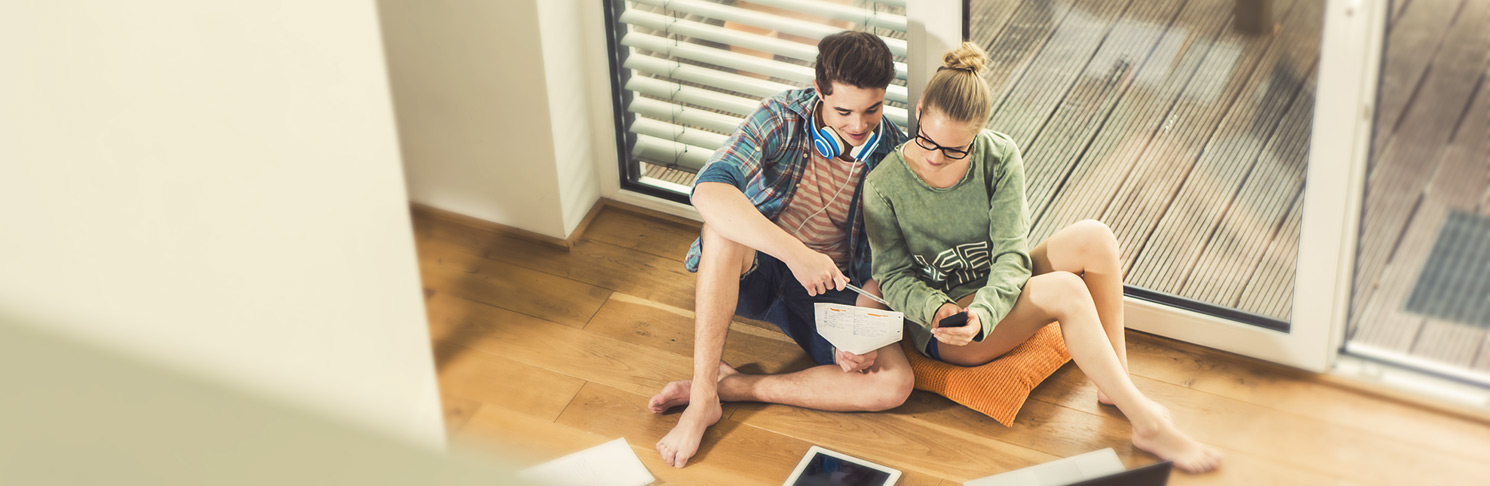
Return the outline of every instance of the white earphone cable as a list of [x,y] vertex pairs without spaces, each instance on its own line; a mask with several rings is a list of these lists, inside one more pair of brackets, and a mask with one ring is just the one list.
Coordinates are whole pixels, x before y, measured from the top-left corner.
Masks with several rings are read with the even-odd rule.
[[[833,197],[827,200],[822,208],[804,218],[802,222],[790,233],[800,239],[799,231],[813,218],[827,210],[833,204],[852,181],[859,166],[864,163],[860,160],[856,160],[851,168],[850,172],[847,177]],[[830,165],[829,171],[831,176],[832,169]]]

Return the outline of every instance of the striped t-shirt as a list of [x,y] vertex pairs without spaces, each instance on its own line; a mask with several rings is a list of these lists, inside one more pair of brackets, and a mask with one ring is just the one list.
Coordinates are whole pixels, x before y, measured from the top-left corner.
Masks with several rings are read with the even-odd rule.
[[849,244],[846,231],[851,200],[865,169],[863,163],[851,163],[836,159],[827,160],[812,152],[811,161],[803,171],[803,175],[791,200],[777,219],[777,224],[790,234],[796,237],[812,250],[828,255],[842,271],[846,272],[849,264]]

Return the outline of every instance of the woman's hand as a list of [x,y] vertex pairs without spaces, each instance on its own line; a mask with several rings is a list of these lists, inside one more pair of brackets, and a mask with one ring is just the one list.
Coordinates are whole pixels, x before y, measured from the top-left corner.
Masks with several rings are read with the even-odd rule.
[[981,324],[976,314],[969,313],[965,324],[959,327],[940,328],[940,322],[945,318],[966,310],[952,303],[946,303],[938,310],[933,319],[932,335],[940,342],[948,345],[963,346],[971,342],[981,332]]
[[962,308],[954,303],[949,302],[942,305],[933,316],[931,324],[933,328],[944,319],[951,316],[964,311]]

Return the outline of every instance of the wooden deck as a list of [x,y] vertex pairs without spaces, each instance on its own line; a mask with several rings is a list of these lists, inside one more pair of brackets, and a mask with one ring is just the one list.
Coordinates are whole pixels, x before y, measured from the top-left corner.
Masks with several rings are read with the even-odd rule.
[[[1233,0],[974,0],[970,39],[986,47],[994,61],[985,74],[995,92],[998,107],[988,127],[1011,135],[1024,152],[1035,242],[1080,219],[1099,219],[1112,227],[1120,240],[1128,284],[1287,321],[1290,317],[1305,170],[1309,147],[1324,1],[1320,0],[1274,0],[1275,33],[1251,36],[1231,26]],[[1490,68],[1490,0],[1414,0],[1394,2],[1386,41],[1348,335],[1358,343],[1490,372],[1490,338],[1483,327],[1431,320],[1402,310],[1445,215],[1452,210],[1485,213],[1490,200],[1489,91],[1485,78]],[[661,170],[653,177],[689,184],[689,175]]]
[[[1049,2],[973,1],[973,41],[985,45],[996,60],[987,77],[1001,102],[988,127],[1010,134],[1024,151],[1035,242],[1080,219],[1097,218],[1112,226],[1124,249],[1125,283],[1284,320],[1289,318],[1322,23],[1322,0],[1281,0],[1274,3],[1277,31],[1271,35],[1251,36],[1231,27],[1231,0],[1072,0]],[[1434,320],[1402,309],[1449,210],[1485,213],[1490,166],[1490,104],[1485,77],[1490,64],[1490,0],[1417,0],[1394,4],[1388,33],[1354,291],[1350,336],[1361,343],[1455,365],[1490,371],[1490,344],[1484,327]]]
[[1490,82],[1490,39],[1485,26],[1490,24],[1490,0],[1412,0],[1397,10],[1389,33],[1373,147],[1374,154],[1368,180],[1349,335],[1349,341],[1490,374],[1490,344],[1485,327],[1440,320],[1405,310],[1407,301],[1447,216],[1454,210],[1490,217]]
[[1230,0],[1100,1],[1060,2],[973,2],[1001,10],[985,17],[1008,20],[982,30],[993,40],[974,39],[996,53],[998,67],[987,77],[1002,101],[988,127],[1010,134],[1023,148],[1034,227],[1030,238],[1036,242],[1081,219],[1100,219],[1113,228],[1122,246],[1127,284],[1287,320],[1293,284],[1290,268],[1297,235],[1297,203],[1302,190],[1322,18],[1322,2],[1307,0],[1274,2],[1279,29],[1274,35],[1247,35],[1232,27]]
[[[694,282],[680,261],[699,229],[607,207],[600,212],[570,252],[424,212],[414,213],[415,233],[448,430],[456,442],[494,443],[503,448],[499,456],[520,468],[623,436],[660,484],[780,484],[810,445],[819,445],[905,470],[901,485],[947,485],[1111,446],[1130,468],[1156,460],[1128,444],[1129,425],[1114,408],[1096,404],[1095,389],[1074,365],[1065,366],[1034,391],[1011,428],[933,394],[918,391],[901,407],[882,413],[832,413],[756,403],[725,403],[723,420],[705,435],[700,455],[683,470],[664,466],[652,446],[677,422],[677,413],[654,415],[644,409],[647,399],[667,382],[690,376]],[[1194,476],[1175,473],[1171,485],[1344,484],[1468,484],[1490,475],[1490,424],[1427,410],[1341,388],[1315,375],[1130,331],[1130,364],[1137,387],[1172,410],[1176,422],[1197,438],[1224,451],[1228,461],[1216,473]],[[780,332],[759,322],[733,322],[723,358],[744,370],[783,372],[809,367],[811,360]]]

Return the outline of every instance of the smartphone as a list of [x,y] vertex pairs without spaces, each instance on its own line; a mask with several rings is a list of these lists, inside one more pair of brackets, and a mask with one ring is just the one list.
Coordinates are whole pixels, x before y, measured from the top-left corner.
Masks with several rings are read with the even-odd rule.
[[955,327],[960,327],[966,325],[968,318],[967,311],[963,311],[945,318],[938,322],[938,327],[944,328]]

